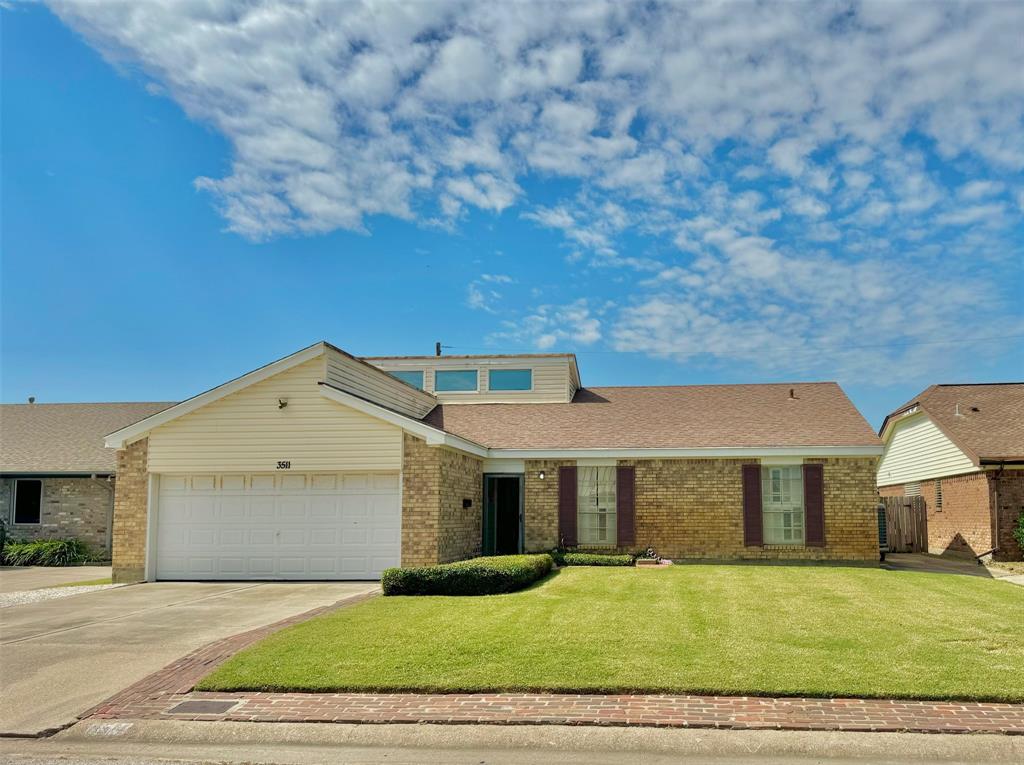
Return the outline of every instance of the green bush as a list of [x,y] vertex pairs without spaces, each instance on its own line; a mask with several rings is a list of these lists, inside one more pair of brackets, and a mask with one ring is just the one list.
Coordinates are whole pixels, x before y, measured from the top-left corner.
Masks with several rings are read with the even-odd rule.
[[506,593],[522,589],[548,575],[554,565],[551,556],[544,554],[482,557],[454,563],[412,568],[390,568],[384,571],[381,580],[384,595],[482,595]]
[[27,541],[6,540],[2,556],[4,564],[15,566],[67,566],[81,563],[89,559],[89,550],[86,544],[79,539],[43,539]]
[[1018,518],[1016,526],[1013,532],[1013,534],[1019,546],[1024,550],[1024,512],[1022,512]]
[[634,566],[634,557],[628,554],[599,554],[572,552],[568,552],[561,554],[562,561],[559,565],[570,566]]

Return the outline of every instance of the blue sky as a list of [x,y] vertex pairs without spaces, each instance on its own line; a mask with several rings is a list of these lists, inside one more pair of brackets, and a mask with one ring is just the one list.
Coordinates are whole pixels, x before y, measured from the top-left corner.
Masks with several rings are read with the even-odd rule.
[[944,4],[673,6],[592,3],[548,6],[423,3],[369,9],[358,3],[279,7],[154,3],[16,5],[2,9],[2,221],[0,393],[4,402],[180,399],[323,338],[357,354],[426,353],[438,339],[458,353],[574,351],[589,385],[838,380],[872,423],[930,383],[1024,379],[1024,92],[1021,5],[1007,3]]

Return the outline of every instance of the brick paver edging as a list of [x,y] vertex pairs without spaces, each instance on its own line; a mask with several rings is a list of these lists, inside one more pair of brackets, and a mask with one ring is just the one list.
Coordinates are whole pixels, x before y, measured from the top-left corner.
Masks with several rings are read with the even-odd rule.
[[[193,692],[195,683],[236,652],[278,630],[316,616],[372,597],[377,593],[368,593],[209,644],[124,690],[81,716],[85,719],[168,719],[254,722],[501,724],[542,724],[700,728],[946,733],[993,733],[1024,735],[1024,705],[995,703],[895,700],[744,697],[716,696],[478,693],[474,694]],[[172,709],[184,701],[220,701],[231,706],[219,714],[173,713]]]

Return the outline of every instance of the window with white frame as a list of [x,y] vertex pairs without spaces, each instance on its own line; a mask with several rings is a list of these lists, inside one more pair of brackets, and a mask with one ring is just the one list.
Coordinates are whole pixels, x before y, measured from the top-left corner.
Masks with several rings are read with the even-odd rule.
[[764,543],[768,545],[798,545],[804,543],[804,518],[803,469],[802,465],[784,465],[780,466],[764,465],[762,469],[762,514],[764,537]]
[[435,370],[435,392],[474,392],[478,390],[478,371],[474,369],[467,369],[463,370]]
[[616,467],[579,466],[577,470],[578,482],[577,513],[577,536],[579,545],[612,546],[616,544],[617,529],[616,512]]
[[37,479],[18,479],[14,481],[13,514],[13,524],[39,525],[41,521],[42,481]]

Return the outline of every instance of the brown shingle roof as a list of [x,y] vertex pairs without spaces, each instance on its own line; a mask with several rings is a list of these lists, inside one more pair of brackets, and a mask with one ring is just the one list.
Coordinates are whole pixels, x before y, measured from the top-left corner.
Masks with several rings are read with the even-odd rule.
[[[881,446],[881,441],[836,383],[788,383],[784,384],[712,385],[657,387],[599,387],[579,390],[570,404],[449,404],[436,407],[424,421],[490,448],[537,449],[772,447],[829,446]],[[796,400],[789,400],[789,389],[795,389]]]
[[994,384],[943,384],[930,386],[917,397],[890,414],[882,425],[882,432],[892,417],[916,403],[950,439],[975,462],[1024,459],[1024,383],[998,383]]
[[105,435],[171,406],[171,402],[133,402],[123,403],[47,404],[0,404],[0,473],[113,473],[116,466],[116,451],[103,446]]

